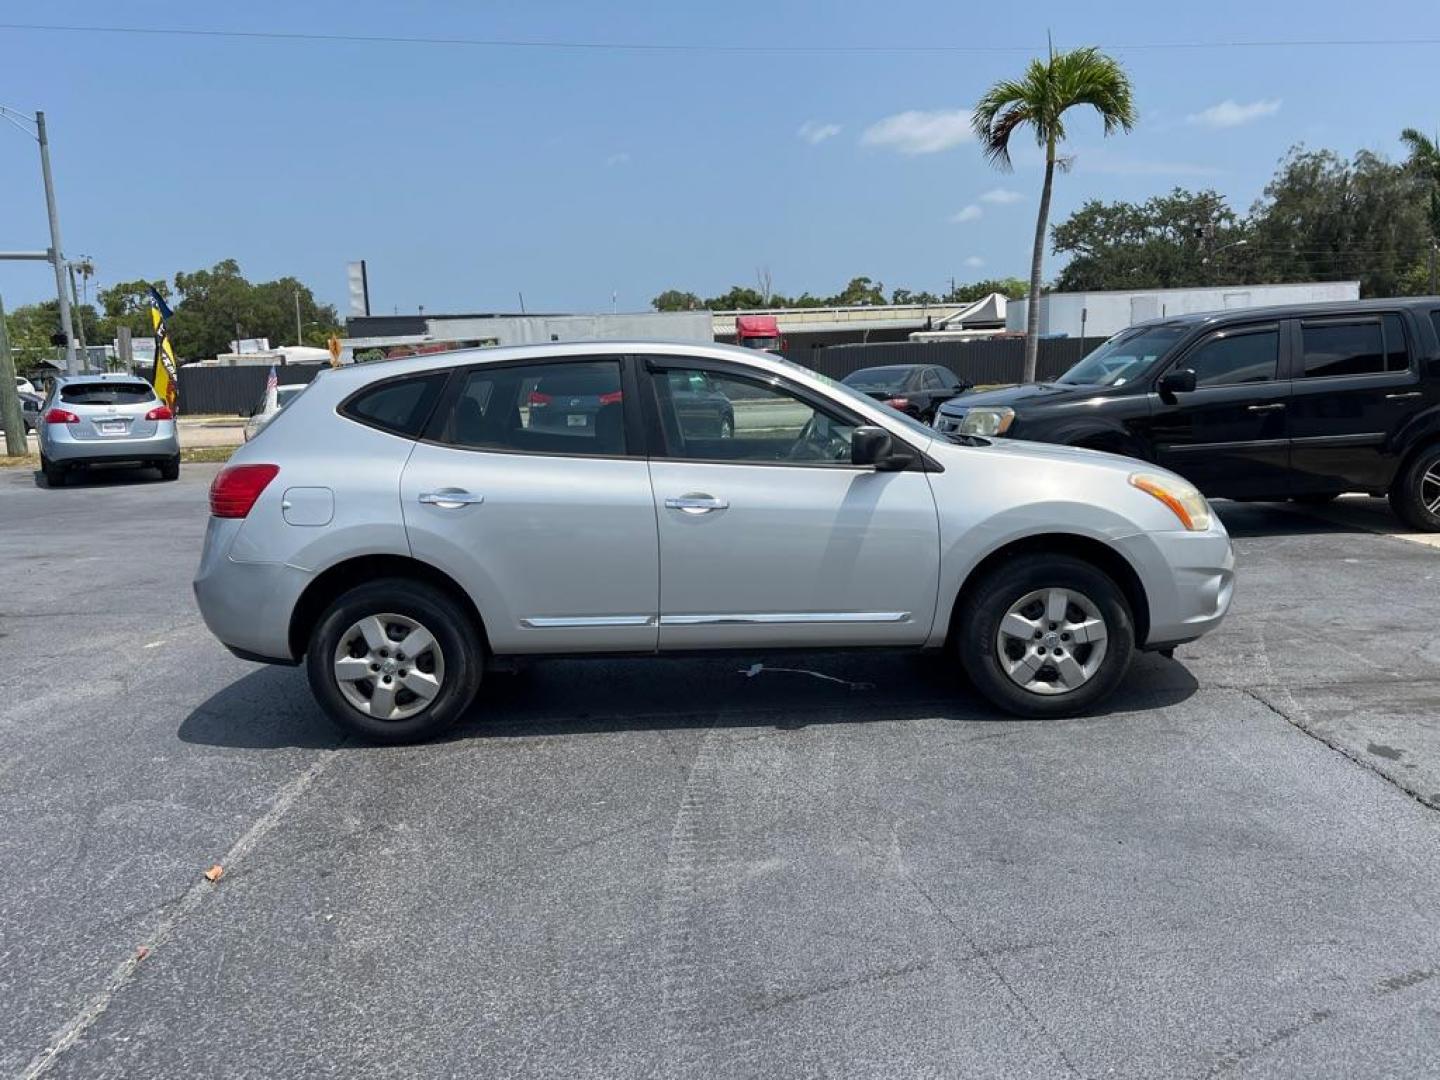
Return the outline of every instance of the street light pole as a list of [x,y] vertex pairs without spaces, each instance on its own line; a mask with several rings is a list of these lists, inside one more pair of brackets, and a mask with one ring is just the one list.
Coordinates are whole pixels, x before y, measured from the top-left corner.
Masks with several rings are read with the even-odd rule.
[[66,271],[61,242],[45,118],[43,111],[37,111],[35,115],[50,233],[50,256],[54,270],[59,304],[62,332],[66,339],[66,372],[73,375],[79,373],[69,298],[66,287]]
[[300,294],[297,289],[294,294],[295,315],[296,323],[296,345],[299,346],[303,345],[303,336],[301,320]]

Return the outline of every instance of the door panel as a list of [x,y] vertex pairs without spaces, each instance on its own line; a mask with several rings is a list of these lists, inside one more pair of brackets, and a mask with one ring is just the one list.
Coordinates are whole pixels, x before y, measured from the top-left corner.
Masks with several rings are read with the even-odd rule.
[[[493,648],[498,653],[536,652],[647,651],[656,648],[655,616],[658,612],[658,553],[655,510],[647,467],[643,459],[579,458],[484,452],[419,443],[402,475],[402,508],[414,557],[444,569],[470,593],[480,610]],[[480,503],[446,502],[445,495],[484,499]]]
[[[882,473],[867,469],[773,466],[652,460],[651,471],[659,516],[661,584],[661,649],[870,644],[922,644],[933,620],[938,584],[939,548],[936,508],[926,474],[916,471]],[[667,500],[707,498],[713,508],[670,506]]]
[[1376,490],[1387,488],[1398,462],[1386,443],[1410,417],[1440,400],[1434,389],[1427,389],[1413,369],[1412,354],[1401,315],[1394,313],[1357,319],[1305,320],[1294,328],[1300,362],[1294,372],[1291,414],[1292,462],[1299,491]]
[[1280,375],[1280,329],[1272,324],[1220,332],[1205,339],[1174,364],[1172,370],[1192,369],[1197,375],[1197,389],[1171,398],[1152,393],[1149,432],[1158,462],[1191,480],[1207,495],[1245,497],[1286,495],[1290,487],[1288,417],[1290,386]]

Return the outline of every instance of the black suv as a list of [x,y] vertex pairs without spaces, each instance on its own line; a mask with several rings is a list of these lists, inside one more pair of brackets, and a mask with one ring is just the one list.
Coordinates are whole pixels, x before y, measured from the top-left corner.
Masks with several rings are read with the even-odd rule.
[[1319,503],[1351,491],[1388,495],[1396,514],[1416,529],[1440,531],[1440,297],[1230,310],[1139,323],[1112,338],[1055,381],[961,396],[942,406],[933,425],[939,432],[1011,437],[1101,449],[1155,462],[1187,477],[1207,495],[1243,500],[1291,499]]

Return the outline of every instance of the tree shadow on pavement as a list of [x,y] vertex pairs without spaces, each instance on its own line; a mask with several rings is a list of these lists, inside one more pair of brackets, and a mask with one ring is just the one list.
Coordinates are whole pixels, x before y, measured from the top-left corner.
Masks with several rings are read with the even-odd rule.
[[[887,723],[934,717],[970,723],[1023,722],[989,707],[966,685],[943,654],[855,652],[669,658],[550,660],[512,672],[488,674],[476,702],[460,723],[438,741],[614,733],[636,730],[718,727],[784,730],[831,724]],[[177,734],[187,743],[252,749],[360,747],[364,743],[344,739],[313,701],[302,670],[264,666],[221,689],[184,719]],[[1196,693],[1199,684],[1182,663],[1151,654],[1138,654],[1126,681],[1096,716],[1136,714],[1181,703]]]

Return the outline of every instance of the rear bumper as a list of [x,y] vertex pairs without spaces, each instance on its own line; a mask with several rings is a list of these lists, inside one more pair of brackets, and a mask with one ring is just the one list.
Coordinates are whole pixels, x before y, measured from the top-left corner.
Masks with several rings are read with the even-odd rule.
[[1232,601],[1234,582],[1234,555],[1228,535],[1218,526],[1207,533],[1167,532],[1138,534],[1115,543],[1139,573],[1149,602],[1149,631],[1141,647],[1151,650],[1166,648],[1198,638],[1216,628],[1223,619]]
[[41,448],[48,459],[54,463],[73,464],[136,462],[156,462],[175,458],[180,452],[174,422],[159,422],[155,434],[145,437],[119,437],[111,439],[76,440],[60,425],[47,425],[41,437]]
[[192,586],[202,618],[214,636],[232,652],[245,659],[287,664],[296,663],[289,641],[290,623],[297,601],[313,577],[308,571],[280,563],[244,562],[229,557],[230,545],[243,522],[238,519],[210,518],[201,563]]

